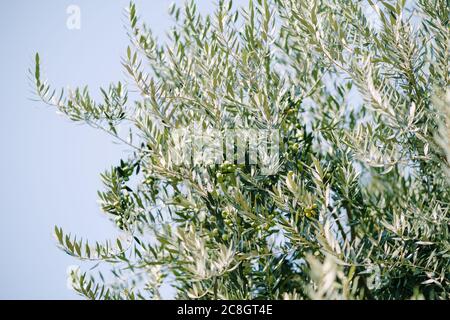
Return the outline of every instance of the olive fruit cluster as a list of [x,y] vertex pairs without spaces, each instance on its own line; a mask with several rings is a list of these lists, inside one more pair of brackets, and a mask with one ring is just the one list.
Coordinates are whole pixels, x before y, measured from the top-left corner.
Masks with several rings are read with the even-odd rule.
[[129,228],[127,226],[131,225],[134,221],[134,219],[130,211],[126,211],[121,215],[117,215],[114,219],[115,224],[122,230],[125,230]]
[[[221,237],[222,240],[226,241],[230,239],[231,238],[232,228],[234,224],[233,219],[233,214],[232,210],[231,210],[226,209],[221,212],[221,214],[220,218],[222,219],[224,226],[223,231]],[[210,223],[216,225],[216,226],[211,232],[211,236],[215,237],[219,236],[220,232],[218,228],[217,227],[217,220],[216,216],[211,216],[209,219]]]
[[307,207],[306,206],[303,210],[304,215],[308,218],[311,218],[316,215],[317,204],[312,204],[311,206]]
[[229,162],[230,161],[225,161],[222,165],[221,163],[219,170],[216,174],[217,182],[222,183],[224,180],[226,175],[231,174],[235,172],[237,168],[237,165],[234,164]]
[[235,171],[237,167],[234,163],[232,163],[227,160],[220,166],[220,172],[224,174],[231,173],[235,172]]
[[225,229],[224,227],[224,233],[222,236],[222,240],[226,241],[230,239],[231,234],[230,233],[232,229],[234,223],[233,220],[233,215],[231,211],[227,209],[226,209],[222,211],[222,215],[223,221],[226,227]]
[[295,124],[290,124],[289,126],[289,130],[291,133],[290,137],[287,143],[288,145],[288,151],[296,153],[299,149],[300,147],[300,143],[304,140],[304,136],[303,129],[299,123]]

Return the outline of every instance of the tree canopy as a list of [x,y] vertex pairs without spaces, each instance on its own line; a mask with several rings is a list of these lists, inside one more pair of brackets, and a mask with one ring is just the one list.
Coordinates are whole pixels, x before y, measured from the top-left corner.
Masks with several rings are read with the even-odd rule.
[[388,0],[384,1],[326,0],[250,0],[246,8],[236,8],[230,0],[219,0],[213,15],[200,15],[194,0],[169,9],[174,21],[167,41],[157,41],[148,26],[140,20],[134,3],[127,9],[130,44],[121,60],[128,79],[100,89],[101,100],[93,99],[87,87],[64,92],[52,89],[41,73],[39,54],[30,72],[39,98],[55,107],[73,121],[85,123],[108,133],[132,151],[100,176],[105,186],[98,194],[101,208],[125,236],[116,240],[98,244],[72,236],[55,226],[55,233],[60,247],[71,255],[106,265],[110,273],[74,269],[70,276],[74,290],[90,299],[158,299],[166,286],[173,288],[175,298],[202,299],[450,299],[449,165],[450,161],[449,11],[448,0]]

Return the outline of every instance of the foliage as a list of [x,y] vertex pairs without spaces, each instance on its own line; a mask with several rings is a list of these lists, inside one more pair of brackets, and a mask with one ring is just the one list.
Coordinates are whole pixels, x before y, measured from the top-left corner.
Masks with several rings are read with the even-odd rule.
[[[75,270],[71,274],[74,290],[90,299],[121,299],[160,298],[163,286],[173,287],[176,298],[209,299],[403,299],[415,298],[450,299],[449,164],[450,160],[449,25],[447,0],[390,1],[314,0],[250,0],[247,8],[236,9],[229,0],[220,0],[213,15],[200,15],[193,0],[182,7],[171,6],[170,11],[175,21],[167,43],[159,43],[145,24],[141,23],[133,3],[128,7],[130,46],[121,62],[129,77],[126,85],[119,82],[101,90],[102,102],[94,101],[86,87],[66,93],[54,91],[41,77],[39,55],[31,72],[38,96],[74,121],[86,123],[107,132],[128,146],[134,153],[101,175],[105,188],[99,194],[101,208],[127,236],[123,241],[91,244],[66,234],[59,228],[55,228],[58,243],[68,254],[109,265],[112,272],[112,280]],[[264,174],[261,164],[240,163],[237,159],[220,163],[202,163],[195,154],[188,162],[177,162],[169,150],[185,151],[174,138],[178,129],[191,128],[193,123],[199,131],[215,130],[224,136],[230,130],[277,130],[280,136],[278,159],[270,158],[269,151],[260,150],[259,158],[269,158],[270,174]],[[119,134],[129,130],[127,138]]]

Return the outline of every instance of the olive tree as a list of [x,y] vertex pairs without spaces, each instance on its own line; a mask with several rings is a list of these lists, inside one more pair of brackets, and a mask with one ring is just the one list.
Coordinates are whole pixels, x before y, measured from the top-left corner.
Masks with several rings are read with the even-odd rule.
[[60,247],[70,255],[102,265],[102,272],[73,270],[70,275],[74,290],[90,299],[158,299],[165,287],[171,287],[175,298],[196,299],[450,299],[449,165],[450,161],[449,8],[447,0],[385,1],[326,0],[250,0],[246,8],[236,8],[230,0],[218,0],[214,14],[200,15],[194,1],[168,9],[175,20],[167,41],[157,41],[148,26],[140,20],[133,2],[128,9],[130,44],[121,60],[128,79],[100,89],[101,101],[94,100],[87,87],[64,92],[52,89],[41,75],[39,54],[30,72],[37,96],[76,122],[82,122],[106,132],[125,145],[131,152],[100,176],[105,186],[98,194],[101,208],[123,234],[118,240],[95,243],[69,235],[57,226],[54,231]]

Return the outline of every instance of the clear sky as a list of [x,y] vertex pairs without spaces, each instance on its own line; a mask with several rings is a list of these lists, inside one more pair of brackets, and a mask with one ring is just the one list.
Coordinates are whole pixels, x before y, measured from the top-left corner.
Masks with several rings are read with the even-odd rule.
[[[72,299],[78,296],[66,287],[66,266],[80,263],[58,249],[52,234],[54,224],[62,226],[64,230],[94,240],[101,240],[114,237],[116,232],[112,225],[98,207],[96,191],[101,188],[99,173],[116,163],[126,151],[125,147],[113,144],[109,136],[83,125],[77,125],[56,114],[54,109],[30,100],[32,96],[27,78],[27,69],[32,65],[35,51],[40,53],[45,75],[54,87],[88,85],[95,94],[99,86],[107,86],[110,82],[126,79],[119,60],[125,54],[128,41],[124,27],[124,10],[129,0],[57,0],[44,0],[34,1],[16,0],[2,3],[0,13],[0,38],[2,42],[0,53],[0,170],[2,177],[0,188],[0,299]],[[136,1],[139,12],[157,36],[164,38],[165,32],[172,22],[167,12],[171,0]],[[70,5],[79,6],[81,14],[81,29],[69,30],[66,25],[69,15],[66,11]],[[214,1],[198,1],[202,12],[212,12]],[[240,0],[236,4],[244,4],[247,0]]]

